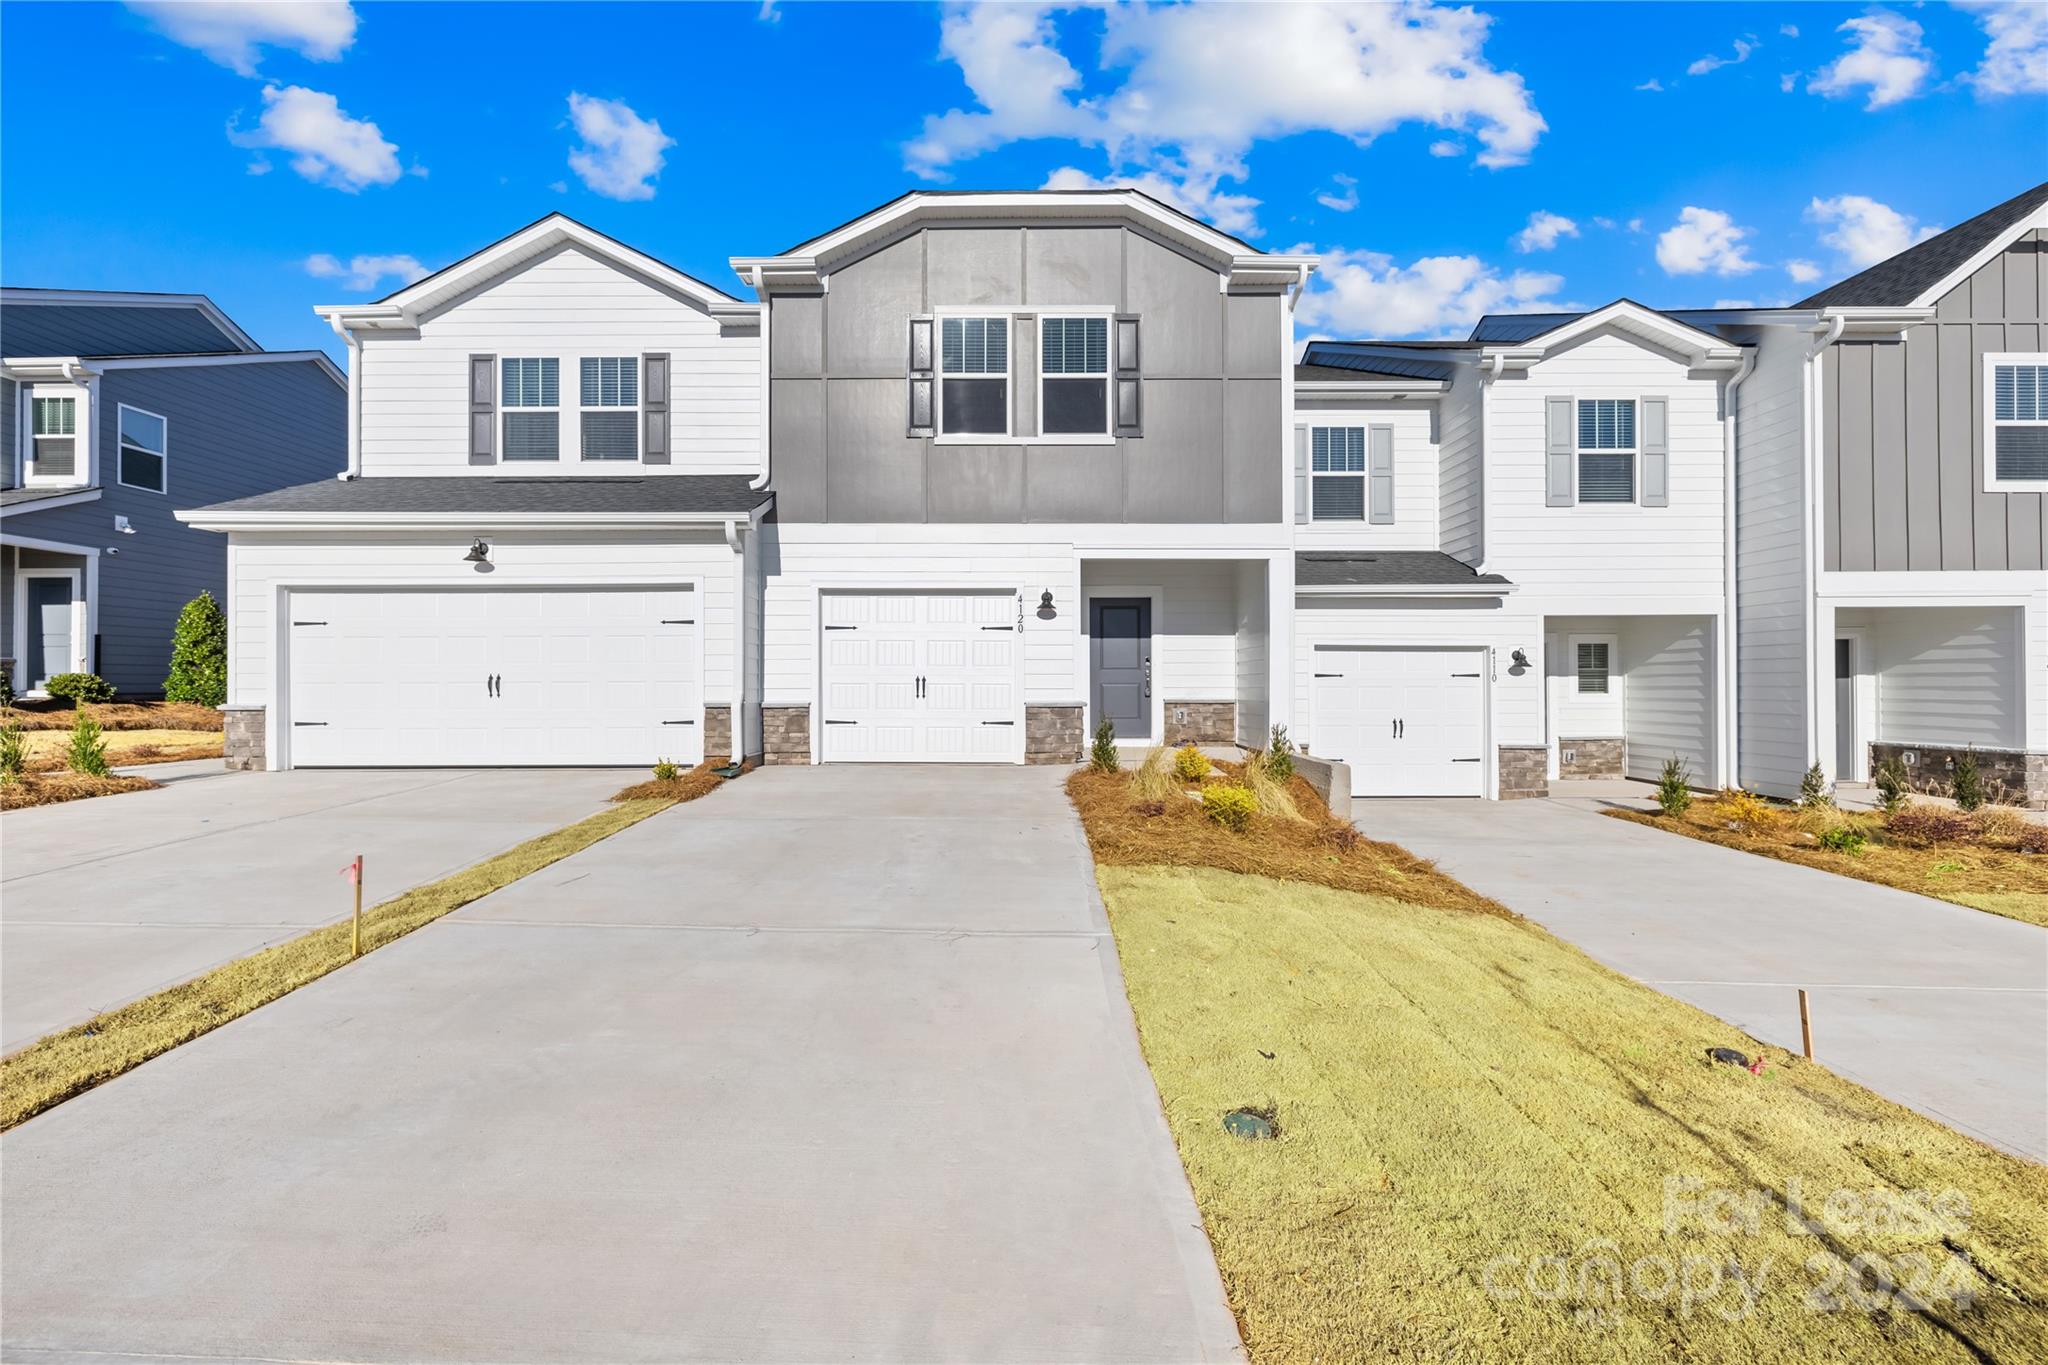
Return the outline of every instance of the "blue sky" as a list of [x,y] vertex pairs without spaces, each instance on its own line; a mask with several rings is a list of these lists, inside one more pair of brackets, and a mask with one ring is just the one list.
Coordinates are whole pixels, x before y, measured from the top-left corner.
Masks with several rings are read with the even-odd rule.
[[1303,335],[1460,335],[1480,312],[1598,304],[1622,294],[1665,307],[1788,302],[2048,177],[2048,5],[1632,4],[1045,6],[394,4],[0,4],[0,279],[15,285],[206,292],[270,348],[339,346],[311,305],[376,297],[558,209],[735,292],[727,256],[778,251],[909,189],[1136,183],[1266,247],[1317,249],[1327,265],[1302,305]]

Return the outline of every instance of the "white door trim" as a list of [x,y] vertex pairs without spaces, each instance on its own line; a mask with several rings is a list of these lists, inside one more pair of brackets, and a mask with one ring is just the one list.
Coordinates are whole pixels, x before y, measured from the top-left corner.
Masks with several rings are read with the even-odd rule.
[[18,553],[15,573],[14,634],[14,658],[17,668],[23,669],[21,696],[42,697],[48,695],[38,687],[33,687],[25,672],[28,634],[28,580],[33,579],[64,579],[72,584],[72,642],[70,667],[57,672],[90,672],[90,614],[88,607],[90,560],[87,567],[19,567]]
[[[1838,624],[1833,631],[1833,640],[1849,640],[1851,647],[1850,674],[1852,685],[1853,712],[1850,718],[1853,761],[1851,771],[1833,774],[1833,780],[1859,782],[1869,781],[1868,745],[1876,738],[1877,687],[1878,681],[1872,665],[1868,626],[1842,626]],[[1835,721],[1839,746],[1839,728],[1845,719],[1837,713]],[[1832,768],[1834,755],[1830,753],[1825,767]]]
[[1082,607],[1075,634],[1077,696],[1081,696],[1084,715],[1083,742],[1092,742],[1097,719],[1093,713],[1092,653],[1089,647],[1094,600],[1098,598],[1126,598],[1147,600],[1150,604],[1152,658],[1154,662],[1151,692],[1151,739],[1117,739],[1117,747],[1149,749],[1164,744],[1163,700],[1166,690],[1158,665],[1159,653],[1157,642],[1164,626],[1165,590],[1157,586],[1089,586],[1082,589]]

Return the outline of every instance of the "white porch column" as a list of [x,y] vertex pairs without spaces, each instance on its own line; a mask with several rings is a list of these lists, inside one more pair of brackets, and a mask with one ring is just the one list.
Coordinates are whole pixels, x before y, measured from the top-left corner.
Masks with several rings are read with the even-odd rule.
[[1289,549],[1273,553],[1267,558],[1268,628],[1268,725],[1285,725],[1298,745],[1304,737],[1294,734],[1292,707],[1295,696],[1295,666],[1293,640],[1295,583],[1295,562],[1293,550]]

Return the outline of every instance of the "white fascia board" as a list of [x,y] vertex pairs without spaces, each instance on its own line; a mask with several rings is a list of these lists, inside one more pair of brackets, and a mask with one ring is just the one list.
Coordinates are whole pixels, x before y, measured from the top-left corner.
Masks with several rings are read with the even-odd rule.
[[159,357],[151,356],[96,360],[91,363],[102,370],[157,368],[177,368],[272,363],[315,363],[340,387],[347,388],[346,377],[325,352],[316,350],[282,352],[263,352],[221,355],[172,356]]
[[1297,583],[1293,591],[1299,596],[1340,597],[1376,597],[1495,598],[1514,594],[1520,590],[1519,585],[1510,583],[1491,585],[1431,584],[1417,585],[1377,584],[1304,585]]
[[210,512],[204,508],[175,511],[178,521],[203,530],[389,530],[451,528],[578,529],[653,530],[682,527],[714,527],[741,522],[757,527],[766,503],[748,511],[723,512],[509,513],[483,512]]
[[1354,397],[1380,399],[1418,398],[1436,398],[1448,391],[1448,382],[1439,380],[1402,380],[1388,379],[1355,382],[1329,381],[1295,381],[1294,388],[1297,397]]
[[97,558],[101,553],[100,547],[0,533],[0,543],[35,550],[78,555]]
[[199,311],[242,350],[253,352],[263,349],[204,295],[112,292],[93,291],[0,289],[0,303],[9,306],[55,304],[148,308],[187,308]]
[[97,375],[103,362],[89,362],[79,356],[62,357],[11,357],[0,361],[0,376],[19,382],[75,382]]
[[1838,319],[1843,325],[1838,336],[1870,339],[1900,336],[1908,327],[1933,318],[1935,310],[1931,307],[1896,308],[1860,306],[1822,308],[1808,329],[1816,333],[1827,333]]
[[1923,292],[1913,300],[1912,307],[1929,309],[1946,294],[2008,248],[2027,232],[2048,227],[2048,203],[2044,203],[2018,222],[2010,226],[1936,284]]
[[1516,345],[1482,349],[1482,360],[1499,355],[1507,365],[1522,369],[1553,349],[1612,322],[1625,320],[1638,330],[1666,340],[1671,348],[1688,356],[1695,365],[1706,368],[1733,368],[1741,364],[1742,348],[1719,337],[1632,302],[1621,299]]
[[[0,511],[4,511],[4,519],[21,517],[40,511],[75,505],[97,500],[101,497],[102,489],[93,487],[10,505]],[[6,544],[19,543],[17,537],[5,536]]]

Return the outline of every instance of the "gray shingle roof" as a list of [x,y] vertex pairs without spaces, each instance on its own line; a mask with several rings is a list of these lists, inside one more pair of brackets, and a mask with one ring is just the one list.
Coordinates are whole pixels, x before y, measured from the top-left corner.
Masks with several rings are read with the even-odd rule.
[[1498,574],[1480,574],[1447,553],[1437,551],[1378,551],[1370,552],[1299,552],[1296,556],[1296,586],[1315,587],[1354,586],[1368,587],[1437,586],[1464,586],[1471,587],[1512,586],[1511,581]]
[[1348,343],[1316,341],[1305,347],[1302,366],[1297,366],[1297,378],[1323,378],[1301,374],[1302,369],[1345,371],[1364,377],[1390,377],[1449,381],[1456,371],[1455,361],[1436,354],[1450,348],[1411,348],[1379,343]]
[[505,475],[432,477],[422,476],[367,477],[344,481],[333,479],[289,487],[204,508],[207,512],[458,513],[642,513],[685,512],[746,514],[769,502],[772,493],[748,488],[749,474],[582,477],[532,477]]
[[1525,341],[1569,323],[1583,314],[1578,312],[1550,312],[1483,316],[1474,327],[1469,339],[1474,342],[1511,345]]
[[2048,200],[2048,183],[2040,184],[1942,233],[1800,301],[1795,307],[1904,307],[1938,284],[2009,228]]
[[53,498],[67,497],[82,493],[99,491],[98,486],[69,486],[65,487],[35,486],[0,490],[0,507],[13,507]]

